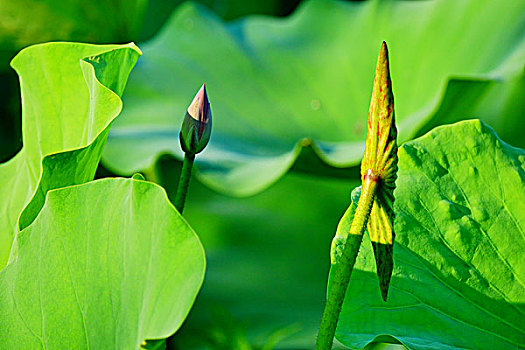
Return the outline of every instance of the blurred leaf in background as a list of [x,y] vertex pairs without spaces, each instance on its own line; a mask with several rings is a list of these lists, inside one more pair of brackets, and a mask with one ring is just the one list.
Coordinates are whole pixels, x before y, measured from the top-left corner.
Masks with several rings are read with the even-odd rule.
[[[365,131],[364,122],[369,101],[377,44],[386,39],[391,49],[391,64],[400,141],[407,140],[436,125],[470,117],[479,112],[476,108],[485,95],[497,98],[498,91],[487,95],[493,84],[522,75],[525,56],[524,24],[525,2],[506,0],[495,2],[486,0],[401,2],[372,1],[353,3],[314,0],[306,2],[290,17],[283,19],[253,17],[227,24],[202,7],[188,4],[179,8],[155,38],[142,45],[145,54],[132,77],[124,98],[126,107],[111,132],[103,161],[111,170],[126,174],[152,167],[161,154],[169,153],[180,157],[177,136],[182,111],[200,84],[206,82],[216,120],[210,145],[197,160],[201,180],[214,189],[239,196],[252,194],[265,188],[290,168],[301,149],[297,142],[304,138],[313,139],[312,147],[320,158],[331,166],[346,167],[358,164],[362,156]],[[503,119],[498,125],[504,128],[505,120],[524,123],[518,106],[516,115],[499,115],[505,106],[498,101],[487,101],[484,117]],[[520,91],[510,88],[507,95]]]
[[[90,1],[70,0],[55,1],[51,0],[5,0],[0,2],[0,79],[2,83],[0,87],[0,162],[7,160],[21,148],[20,97],[17,76],[9,66],[10,61],[21,48],[34,44],[51,41],[73,41],[91,43],[121,43],[133,41],[140,42],[150,38],[159,30],[175,8],[184,2],[183,0],[117,0],[113,1],[99,0]],[[250,1],[228,0],[199,0],[204,4],[224,18],[231,19],[250,14],[287,15],[298,4],[299,0],[264,0]]]
[[118,43],[136,40],[142,27],[142,23],[148,0],[123,0],[111,1],[97,0],[88,2],[79,0],[56,1],[50,0],[18,0],[16,1],[1,1],[0,6],[0,12],[2,16],[0,23],[0,69],[4,70],[8,68],[7,64],[17,51],[29,45],[43,42],[56,41],[79,41],[89,43]]
[[[252,0],[248,1],[244,0],[196,0],[195,2],[204,5],[225,20],[233,20],[246,15],[254,14],[278,16],[284,16],[290,14],[300,2],[302,0]],[[140,41],[147,40],[156,34],[156,33],[169,18],[175,9],[186,1],[182,0],[150,0],[144,20],[143,27],[140,37]]]
[[507,78],[494,84],[491,88],[473,116],[480,118],[485,121],[497,131],[499,136],[504,140],[507,140],[517,147],[525,148],[525,138],[522,131],[525,130],[525,67],[520,74],[514,77]]
[[[207,330],[219,328],[227,323],[216,316],[212,317],[211,309],[226,308],[233,319],[240,323],[237,327],[246,332],[246,338],[250,343],[262,346],[270,335],[281,329],[293,330],[276,349],[310,349],[314,341],[323,305],[329,261],[329,251],[330,243],[338,221],[350,201],[350,190],[359,182],[339,179],[326,179],[291,173],[267,190],[253,197],[239,199],[216,193],[197,181],[191,182],[184,216],[197,232],[205,248],[208,262],[205,282],[194,308],[180,333],[175,337],[180,349],[215,349],[206,342],[202,342],[208,335]],[[173,198],[180,168],[180,163],[165,159],[161,161],[161,176],[158,180],[166,186],[169,196]]]

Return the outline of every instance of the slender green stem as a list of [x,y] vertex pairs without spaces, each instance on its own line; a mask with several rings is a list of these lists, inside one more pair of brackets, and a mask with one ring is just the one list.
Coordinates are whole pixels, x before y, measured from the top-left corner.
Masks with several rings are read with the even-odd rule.
[[[195,154],[185,153],[183,161],[183,165],[178,185],[174,203],[175,207],[181,215],[183,211],[191,175],[193,165],[195,158]],[[175,335],[174,334],[166,339],[168,349],[172,348],[171,342],[173,341]]]
[[192,168],[195,158],[195,154],[185,153],[183,161],[183,165],[176,194],[175,198],[175,202],[174,204],[177,210],[182,214],[184,207],[185,202],[188,188],[191,177]]
[[363,235],[369,218],[376,191],[378,179],[369,171],[365,177],[361,194],[345,245],[341,257],[333,267],[333,282],[329,289],[315,348],[317,350],[331,350],[336,329],[344,298],[362,240]]

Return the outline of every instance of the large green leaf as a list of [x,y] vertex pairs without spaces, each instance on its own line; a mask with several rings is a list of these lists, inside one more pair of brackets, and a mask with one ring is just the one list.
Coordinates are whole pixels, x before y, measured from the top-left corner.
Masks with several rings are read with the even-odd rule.
[[450,126],[439,127],[422,138],[404,144],[399,151],[399,177],[397,183],[395,209],[396,246],[394,250],[394,268],[388,302],[384,304],[378,291],[373,253],[369,241],[364,243],[344,303],[338,327],[337,338],[347,345],[356,348],[363,346],[376,335],[386,333],[396,337],[411,349],[500,349],[521,348],[525,346],[525,267],[523,263],[525,256],[525,151],[511,146],[500,140],[492,129],[479,121],[466,121]]
[[391,68],[400,141],[413,137],[427,123],[439,124],[440,119],[457,120],[473,114],[477,104],[496,79],[521,74],[525,52],[523,29],[525,22],[525,2],[512,0],[416,1],[373,1],[352,3],[316,0],[305,3],[292,17],[284,19],[252,17],[228,25],[202,8],[189,4],[180,8],[156,37],[143,46],[145,54],[133,76],[125,96],[126,108],[112,130],[103,161],[112,170],[126,174],[152,167],[160,155],[166,153],[180,157],[178,130],[185,110],[199,86],[206,81],[214,118],[214,130],[210,145],[197,159],[201,180],[215,189],[236,195],[253,194],[271,184],[291,166],[303,146],[309,145],[325,162],[333,166],[346,167],[358,164],[363,154],[367,112],[377,51],[382,40],[387,40],[391,54]]
[[164,191],[156,185],[138,179],[106,179],[86,184],[49,191],[42,211],[31,225],[19,233],[17,259],[8,265],[0,274],[0,338],[4,349],[137,349],[144,339],[166,337],[176,331],[186,316],[203,281],[205,266],[204,252],[197,236],[168,200]]
[[128,76],[140,53],[136,45],[106,45],[102,46],[68,43],[52,43],[33,46],[24,50],[11,62],[20,77],[23,115],[23,149],[9,161],[0,165],[0,197],[5,198],[0,204],[0,268],[4,267],[9,256],[13,240],[18,230],[27,227],[39,213],[48,190],[86,182],[93,179],[112,122],[122,109],[120,97],[126,84]]
[[[281,16],[290,13],[297,5],[302,0],[253,0],[249,1],[241,0],[198,0],[194,1],[204,5],[225,20],[230,20],[251,14]],[[169,18],[174,9],[185,1],[183,0],[157,0],[153,1],[149,1],[147,10],[145,16],[140,40],[146,40],[151,38],[164,24]]]

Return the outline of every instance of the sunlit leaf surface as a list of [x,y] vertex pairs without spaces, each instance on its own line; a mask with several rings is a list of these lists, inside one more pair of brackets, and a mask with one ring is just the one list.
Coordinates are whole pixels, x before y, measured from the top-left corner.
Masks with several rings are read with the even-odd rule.
[[137,349],[144,339],[167,337],[179,327],[189,311],[203,280],[205,267],[204,252],[197,236],[168,200],[164,191],[155,184],[133,179],[105,179],[86,184],[49,191],[43,208],[33,223],[19,233],[17,241],[17,258],[0,273],[0,337],[4,349]]
[[525,151],[511,146],[500,140],[491,128],[478,121],[466,121],[450,126],[440,127],[421,138],[404,144],[399,151],[399,171],[396,191],[395,214],[396,244],[394,248],[394,273],[391,280],[388,302],[384,303],[377,288],[374,259],[369,240],[364,242],[344,303],[336,337],[351,348],[361,348],[377,334],[392,334],[411,349],[507,349],[524,347],[525,331],[523,322],[525,315],[525,268],[524,262],[525,242]]
[[0,197],[5,198],[0,203],[0,268],[4,267],[9,256],[12,243],[17,231],[29,225],[38,214],[44,202],[45,195],[48,190],[86,182],[93,179],[112,121],[121,112],[122,104],[120,98],[131,70],[140,54],[139,49],[134,45],[107,45],[101,46],[71,43],[49,43],[24,49],[11,63],[20,76],[23,114],[23,148],[17,155],[7,162],[0,165]]

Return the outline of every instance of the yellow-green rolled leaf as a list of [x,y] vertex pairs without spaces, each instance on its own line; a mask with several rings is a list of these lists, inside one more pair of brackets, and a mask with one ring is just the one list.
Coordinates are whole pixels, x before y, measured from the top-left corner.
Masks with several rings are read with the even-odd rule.
[[393,208],[395,183],[397,170],[397,132],[395,124],[394,99],[392,89],[392,83],[390,77],[388,52],[387,45],[383,41],[377,63],[372,95],[369,112],[368,129],[364,158],[361,167],[361,175],[364,182],[368,176],[378,181],[378,186],[367,227],[374,249],[381,292],[384,300],[387,298],[388,286],[392,272],[393,262],[392,258],[394,237],[393,224],[394,215]]

